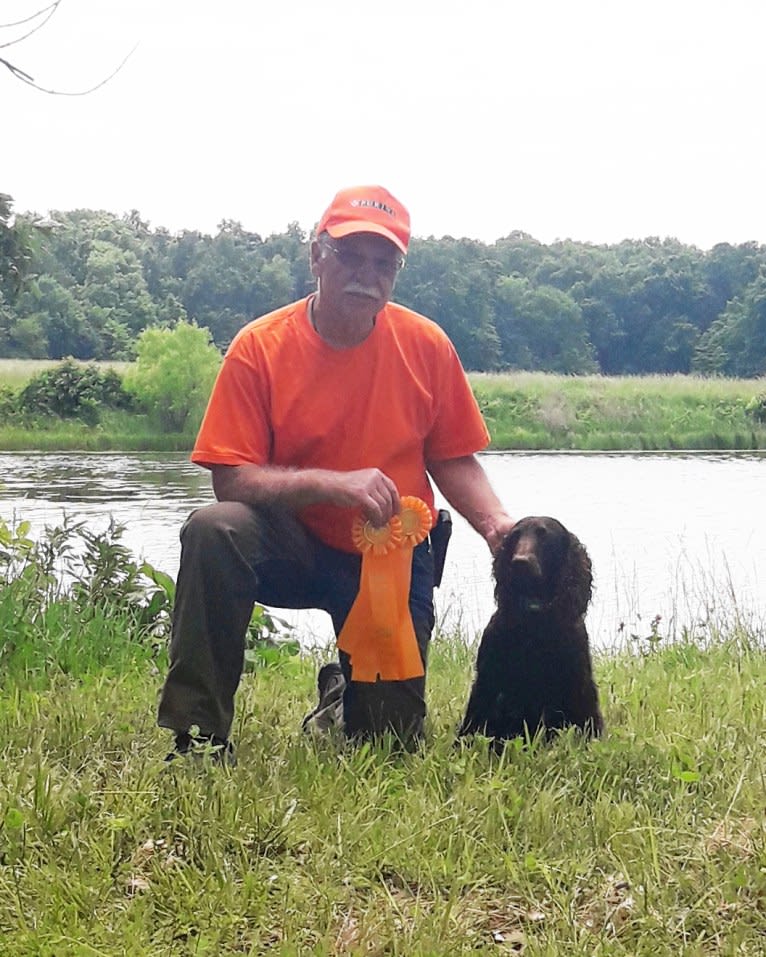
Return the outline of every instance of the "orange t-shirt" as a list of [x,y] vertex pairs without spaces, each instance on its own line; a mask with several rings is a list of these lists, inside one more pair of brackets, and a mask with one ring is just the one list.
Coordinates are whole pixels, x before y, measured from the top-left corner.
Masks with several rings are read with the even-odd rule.
[[[401,495],[417,495],[433,509],[434,499],[425,463],[469,455],[486,447],[490,437],[454,347],[444,332],[432,321],[392,302],[378,314],[372,333],[359,345],[340,350],[329,347],[309,324],[306,298],[249,323],[239,331],[228,349],[212,393],[191,458],[203,466],[257,464],[347,471],[376,466],[394,481]],[[325,504],[306,507],[298,514],[306,526],[328,545],[352,553],[351,527],[356,513],[351,509]]]

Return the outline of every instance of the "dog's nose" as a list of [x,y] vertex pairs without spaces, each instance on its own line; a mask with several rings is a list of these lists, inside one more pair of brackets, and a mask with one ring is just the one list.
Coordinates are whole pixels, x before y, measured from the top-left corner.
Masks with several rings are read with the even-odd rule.
[[514,575],[518,577],[536,578],[542,578],[542,570],[539,562],[536,556],[532,553],[522,553],[514,556],[511,563],[511,567]]

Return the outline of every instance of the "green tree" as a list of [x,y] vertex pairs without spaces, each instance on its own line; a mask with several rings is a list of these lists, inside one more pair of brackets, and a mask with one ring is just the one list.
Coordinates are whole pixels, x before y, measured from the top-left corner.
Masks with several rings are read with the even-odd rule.
[[215,343],[222,348],[226,347],[238,330],[250,320],[273,310],[296,297],[296,281],[285,253],[302,249],[295,236],[281,245],[271,241],[265,244],[258,235],[245,231],[238,222],[226,220],[220,224],[218,233],[191,262],[181,284],[179,295],[189,317],[210,329]]
[[707,283],[713,300],[713,317],[719,316],[724,310],[729,302],[742,295],[747,287],[758,278],[761,267],[764,263],[764,248],[753,241],[736,246],[726,243],[717,244],[705,255],[703,264]]
[[722,374],[737,377],[756,377],[766,375],[766,269],[747,289],[742,296],[733,300],[700,340],[694,355],[693,370],[703,374]]
[[488,258],[486,246],[473,240],[445,237],[441,240],[413,240],[407,265],[397,283],[395,299],[436,321],[450,337],[465,367],[474,371],[497,368],[500,348],[494,324],[493,290],[498,267],[496,262]]
[[535,359],[529,341],[525,309],[525,300],[530,290],[530,283],[527,278],[518,276],[505,276],[498,279],[496,299],[497,299],[495,324],[501,350],[501,365],[506,368],[531,370],[535,368]]
[[83,300],[88,315],[96,319],[96,325],[102,325],[109,319],[134,333],[139,332],[156,321],[157,309],[148,292],[139,260],[134,252],[121,250],[118,245],[99,239],[94,241],[88,258]]
[[496,316],[496,325],[502,348],[503,364],[510,368],[529,369],[571,374],[591,373],[597,371],[593,347],[589,339],[581,308],[568,294],[551,286],[534,287],[525,279],[505,277],[498,281]]
[[192,323],[180,321],[172,328],[151,327],[144,330],[138,338],[135,364],[125,375],[124,386],[164,432],[180,432],[196,430],[200,423],[221,361],[221,355],[212,343],[209,331]]
[[18,292],[31,257],[31,249],[28,236],[14,219],[13,210],[13,200],[10,195],[0,192],[0,294],[6,302],[10,302]]
[[[12,197],[8,194],[0,192],[0,351],[3,347],[3,343],[14,340],[12,329],[15,319],[15,303],[23,288],[25,279],[30,269],[34,250],[29,227],[22,219],[14,219]],[[15,340],[20,341],[25,336],[16,336]]]
[[35,323],[45,340],[44,356],[57,359],[69,356],[80,359],[93,357],[99,350],[99,338],[94,328],[86,323],[82,307],[70,290],[62,285],[52,276],[43,275],[31,283],[19,299],[17,311],[21,318],[27,318]]
[[314,281],[310,269],[308,237],[296,222],[291,222],[287,227],[284,233],[272,234],[264,240],[263,251],[266,259],[271,259],[278,254],[288,262],[291,273],[293,286],[289,298],[300,298],[308,294],[314,287]]
[[[596,245],[567,240],[545,245],[517,230],[492,245],[448,236],[412,240],[407,266],[397,282],[396,299],[436,321],[447,331],[468,369],[508,367],[584,372],[594,367],[609,375],[696,370],[758,369],[757,341],[737,333],[743,310],[753,313],[757,304],[745,295],[766,265],[766,246],[720,244],[707,253],[672,239],[627,240],[615,245]],[[208,328],[216,345],[223,349],[245,322],[307,293],[313,287],[307,253],[308,238],[296,223],[264,239],[233,220],[222,221],[215,237],[191,230],[176,234],[149,225],[136,210],[120,217],[99,210],[52,211],[52,225],[29,214],[12,219],[9,196],[0,197],[0,355],[132,359],[136,336],[147,326],[171,326],[180,319]],[[752,314],[748,329],[760,329]]]
[[0,355],[12,358],[47,358],[47,339],[39,318],[31,317],[18,317],[14,311],[8,307],[0,299]]

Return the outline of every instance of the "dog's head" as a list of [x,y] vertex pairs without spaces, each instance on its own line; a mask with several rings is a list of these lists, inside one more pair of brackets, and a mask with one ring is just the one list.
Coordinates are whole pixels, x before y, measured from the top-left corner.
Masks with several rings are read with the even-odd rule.
[[546,516],[529,516],[519,520],[505,538],[494,558],[495,596],[499,608],[512,606],[520,611],[532,613],[554,610],[570,620],[584,614],[592,594],[592,570],[590,558],[578,538],[557,520]]

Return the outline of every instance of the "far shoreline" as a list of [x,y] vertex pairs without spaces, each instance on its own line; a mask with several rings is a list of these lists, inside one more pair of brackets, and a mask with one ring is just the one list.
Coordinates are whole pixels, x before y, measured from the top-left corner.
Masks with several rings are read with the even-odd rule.
[[[766,451],[766,379],[706,378],[679,375],[606,377],[592,375],[579,377],[536,372],[469,373],[468,376],[492,438],[488,452],[557,453],[651,453],[704,454]],[[0,452],[191,452],[198,423],[188,423],[183,433],[164,433],[145,415],[135,411],[100,409],[96,422],[88,423],[76,418],[27,419],[21,416],[8,416],[0,425]],[[4,385],[0,363],[0,388]],[[18,378],[11,388],[21,387]]]

